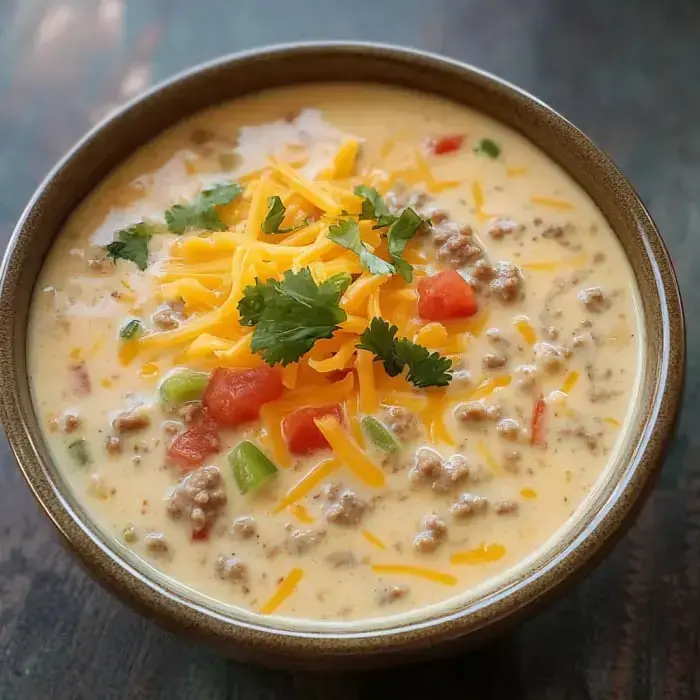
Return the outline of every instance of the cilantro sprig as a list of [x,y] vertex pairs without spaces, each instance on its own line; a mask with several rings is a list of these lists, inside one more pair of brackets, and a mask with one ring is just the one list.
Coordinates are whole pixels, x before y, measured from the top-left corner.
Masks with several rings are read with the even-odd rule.
[[154,232],[154,228],[150,224],[142,222],[118,231],[113,242],[105,246],[106,256],[116,262],[117,258],[134,262],[141,271],[145,270],[148,264],[149,242]]
[[359,226],[356,220],[352,219],[340,220],[337,224],[329,225],[329,231],[328,238],[334,242],[350,250],[359,256],[361,265],[373,274],[384,275],[390,275],[396,273],[396,267],[373,253],[361,239]]
[[366,185],[355,186],[354,193],[362,198],[362,206],[361,213],[359,218],[365,220],[391,216],[389,209],[376,189]]
[[188,204],[175,204],[165,212],[165,221],[170,232],[180,234],[190,230],[225,231],[227,227],[220,218],[217,207],[228,204],[239,196],[243,191],[243,187],[237,183],[224,183],[203,191],[195,197],[193,201]]
[[372,352],[375,356],[375,361],[381,361],[388,376],[397,376],[407,368],[406,379],[419,388],[447,386],[453,377],[450,371],[452,361],[436,352],[431,353],[424,347],[404,338],[396,339],[398,328],[375,316],[362,334],[356,347]]
[[[227,204],[241,194],[243,188],[236,183],[227,183],[202,191],[189,205],[176,204],[165,212],[165,221],[168,231],[178,234],[194,229],[200,230],[221,231],[226,230],[226,226],[219,217],[216,207]],[[117,231],[113,242],[105,246],[106,257],[114,261],[122,259],[134,262],[141,271],[145,270],[148,264],[149,242],[154,234],[165,232],[165,228],[160,224],[142,222]]]
[[261,227],[262,231],[267,234],[284,234],[293,232],[308,225],[308,220],[297,226],[286,228],[280,228],[286,214],[286,208],[279,196],[273,196],[268,198],[268,208]]
[[271,365],[280,363],[284,366],[299,359],[312,348],[316,341],[323,338],[330,338],[347,316],[339,306],[340,298],[353,279],[348,273],[341,273],[331,277],[318,286],[314,281],[308,268],[303,268],[298,272],[286,271],[281,282],[270,278],[264,282],[256,278],[255,284],[246,287],[238,306],[241,325],[254,327],[250,350],[261,355],[265,362]]
[[406,245],[423,223],[423,219],[411,208],[406,208],[398,217],[392,214],[379,193],[372,187],[365,185],[355,187],[355,194],[362,198],[362,206],[359,220],[375,220],[374,229],[389,228],[386,234],[391,261],[386,261],[372,252],[361,239],[358,222],[351,218],[345,219],[329,227],[329,239],[356,253],[359,257],[362,266],[374,274],[390,275],[399,274],[408,282],[412,281],[413,267],[402,258]]
[[[422,218],[410,207],[406,208],[398,217],[392,214],[379,193],[373,187],[361,185],[355,188],[355,194],[362,198],[362,208],[359,220],[375,219],[374,229],[380,229],[388,227],[387,237],[389,252],[391,259],[390,267],[394,268],[389,272],[381,272],[377,274],[399,274],[408,282],[412,281],[413,267],[403,259],[403,253],[408,242],[416,233],[424,222]],[[360,255],[362,266],[374,272],[363,260],[364,256]],[[356,237],[359,241],[359,229]],[[358,250],[351,248],[359,254]]]
[[406,208],[401,214],[396,221],[391,224],[387,235],[389,252],[397,273],[401,275],[406,281],[411,282],[413,269],[411,265],[403,258],[403,253],[408,242],[416,233],[423,223],[423,219],[411,208]]

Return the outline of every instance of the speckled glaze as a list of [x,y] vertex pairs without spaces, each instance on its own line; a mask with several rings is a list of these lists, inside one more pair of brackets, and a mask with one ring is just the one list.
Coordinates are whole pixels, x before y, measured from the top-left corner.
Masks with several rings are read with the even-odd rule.
[[[86,136],[47,178],[30,203],[15,230],[3,262],[0,281],[0,389],[5,397],[0,410],[5,431],[24,475],[39,503],[89,570],[122,599],[168,627],[214,645],[239,658],[275,665],[321,668],[378,665],[444,653],[460,644],[475,645],[524,616],[589,570],[628,526],[653,482],[673,430],[683,388],[685,337],[682,307],[674,271],[662,239],[640,200],[610,160],[570,123],[541,102],[514,87],[476,69],[432,55],[390,47],[364,44],[309,44],[270,48],[225,58],[180,75],[128,105]],[[47,253],[69,214],[106,174],[134,150],[178,120],[213,104],[266,88],[315,81],[345,80],[387,83],[433,93],[481,111],[519,131],[562,166],[591,196],[610,222],[631,262],[642,297],[642,310],[647,336],[643,382],[631,429],[620,456],[587,503],[587,508],[573,519],[565,536],[552,548],[483,597],[410,624],[392,624],[366,631],[306,632],[258,624],[195,603],[184,591],[147,576],[124,559],[89,521],[61,479],[48,454],[31,402],[26,367],[26,325],[33,287]]]

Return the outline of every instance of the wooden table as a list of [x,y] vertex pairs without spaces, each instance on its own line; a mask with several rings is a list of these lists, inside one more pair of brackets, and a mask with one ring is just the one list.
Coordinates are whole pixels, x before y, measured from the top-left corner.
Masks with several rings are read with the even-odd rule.
[[0,698],[30,700],[48,698],[280,698],[385,698],[389,688],[404,698],[557,699],[700,698],[700,412],[693,402],[700,379],[700,288],[693,285],[700,251],[700,4],[695,0],[430,0],[237,0],[133,0],[6,0],[0,4],[0,234],[5,242],[27,199],[50,167],[92,123],[114,106],[154,82],[201,60],[258,44],[316,38],[380,40],[417,46],[466,60],[513,81],[556,107],[608,151],[635,185],[656,218],[677,265],[689,324],[688,383],[680,430],[655,493],[636,524],[611,557],[580,587],[535,619],[480,651],[453,660],[382,672],[325,678],[259,669],[232,662],[164,632],[110,597],[78,567],[30,496],[3,441],[0,445]]

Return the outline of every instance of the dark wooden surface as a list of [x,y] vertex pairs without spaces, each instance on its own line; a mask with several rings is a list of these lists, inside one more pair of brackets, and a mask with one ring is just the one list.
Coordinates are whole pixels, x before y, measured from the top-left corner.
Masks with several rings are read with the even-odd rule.
[[700,698],[700,419],[696,396],[700,377],[700,294],[691,277],[700,270],[700,5],[698,0],[383,0],[132,0],[0,0],[0,233],[3,246],[17,217],[43,175],[86,129],[113,106],[153,82],[206,58],[258,44],[314,38],[382,40],[435,50],[477,64],[528,89],[568,116],[610,153],[637,188],[666,236],[680,278],[688,321],[688,384],[680,429],[659,484],[634,527],[608,559],[588,580],[537,618],[480,651],[453,660],[382,672],[323,678],[264,670],[232,662],[160,630],[108,596],[79,569],[31,498],[4,443],[0,442],[0,699],[59,698],[309,698],[384,698],[390,689],[403,697],[558,700]]

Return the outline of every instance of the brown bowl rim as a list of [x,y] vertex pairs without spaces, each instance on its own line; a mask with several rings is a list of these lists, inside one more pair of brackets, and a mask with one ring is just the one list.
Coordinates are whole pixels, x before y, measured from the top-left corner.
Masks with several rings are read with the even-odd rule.
[[[472,644],[509,624],[581,575],[621,533],[644,498],[662,461],[678,413],[683,385],[685,357],[685,333],[681,299],[673,267],[660,233],[636,193],[608,157],[566,119],[530,94],[478,68],[427,52],[383,44],[356,42],[308,42],[271,46],[233,54],[197,66],[168,79],[118,110],[93,129],[58,163],[37,190],[14,230],[0,269],[0,387],[7,399],[1,403],[0,416],[9,442],[21,470],[39,504],[89,571],[122,599],[171,628],[186,632],[237,656],[280,665],[300,663],[319,665],[377,664],[433,649],[461,638]],[[125,145],[109,146],[109,138],[135,118],[162,110],[166,94],[173,98],[223,70],[238,75],[251,68],[276,66],[279,70],[292,61],[307,61],[298,83],[313,81],[329,67],[352,61],[361,76],[369,71],[373,61],[406,76],[409,69],[424,80],[418,89],[443,94],[445,89],[431,89],[428,80],[462,80],[466,91],[489,93],[485,100],[501,100],[546,122],[550,139],[563,139],[576,155],[586,158],[614,187],[612,208],[627,207],[626,217],[637,226],[637,236],[649,268],[645,292],[660,309],[659,322],[646,330],[662,336],[652,400],[632,459],[617,484],[568,544],[520,581],[454,612],[418,622],[367,632],[304,632],[276,629],[227,618],[167,590],[124,561],[90,522],[81,520],[55,478],[31,404],[24,356],[27,307],[36,276],[23,273],[32,256],[29,244],[42,236],[52,241],[64,221],[47,221],[42,215],[48,201],[54,204],[69,175],[79,178],[75,164],[105,152],[109,154],[86,175],[74,202],[81,200],[103,176],[152,134]],[[165,117],[165,123],[174,123],[195,111],[184,105],[176,117]],[[384,81],[409,87],[422,79],[409,77]],[[258,89],[243,87],[221,96],[221,100]],[[326,82],[347,81],[345,76],[326,75]],[[544,143],[536,143],[548,156],[560,162]],[[375,68],[373,82],[382,82]]]

